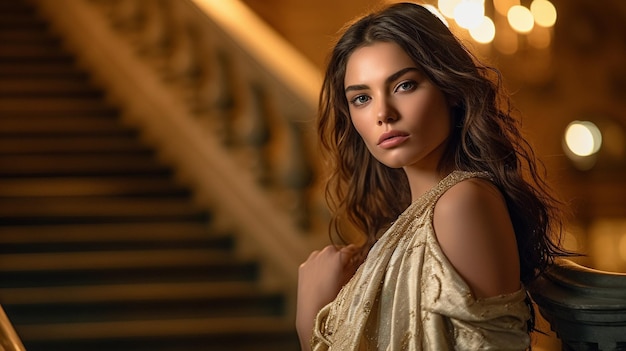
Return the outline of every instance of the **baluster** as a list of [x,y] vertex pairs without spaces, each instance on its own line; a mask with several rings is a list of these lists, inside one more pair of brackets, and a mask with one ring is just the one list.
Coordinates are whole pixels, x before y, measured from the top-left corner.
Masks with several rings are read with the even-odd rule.
[[[204,116],[211,110],[216,102],[214,96],[219,93],[214,86],[215,77],[220,69],[217,56],[219,51],[213,44],[210,35],[205,31],[199,31],[195,33],[196,35],[195,45],[196,79],[194,80],[193,99],[193,112],[199,117]],[[220,85],[219,90],[223,89]]]
[[202,51],[207,56],[201,56],[202,68],[196,91],[196,108],[200,113],[201,118],[203,125],[215,135],[225,147],[233,147],[235,139],[233,127],[233,123],[237,114],[236,103],[234,89],[234,73],[230,58],[227,53],[220,49],[209,48]]
[[171,81],[178,84],[182,90],[184,98],[189,103],[193,103],[192,86],[197,78],[198,70],[197,56],[195,48],[197,39],[196,29],[190,23],[181,10],[181,2],[169,2],[169,7],[168,12],[171,31],[171,41],[168,52],[167,65],[168,70],[166,78]]
[[141,5],[140,1],[134,0],[118,0],[114,1],[106,1],[101,3],[108,5],[107,14],[111,19],[113,26],[117,29],[126,32],[136,31],[142,25]]
[[288,189],[291,205],[291,210],[297,225],[304,229],[309,228],[311,224],[309,202],[308,190],[313,180],[313,170],[308,158],[301,128],[297,123],[290,119],[287,123],[287,144],[283,149],[287,152],[285,153],[282,168],[282,181]]
[[249,86],[249,101],[246,105],[248,113],[245,116],[240,126],[241,128],[243,140],[252,160],[251,169],[255,176],[260,185],[269,185],[270,180],[269,171],[269,163],[265,151],[267,145],[271,136],[270,125],[268,121],[269,111],[266,94],[262,87],[258,84],[252,82]]
[[139,53],[150,59],[159,71],[163,72],[165,65],[163,57],[166,52],[167,47],[171,40],[169,36],[169,29],[165,18],[166,14],[164,1],[159,0],[141,1],[142,6],[144,21],[136,43],[139,47]]

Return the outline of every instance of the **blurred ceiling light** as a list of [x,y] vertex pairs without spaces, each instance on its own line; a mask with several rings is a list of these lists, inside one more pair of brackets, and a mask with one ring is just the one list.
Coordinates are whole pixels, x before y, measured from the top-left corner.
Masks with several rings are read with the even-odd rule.
[[547,0],[535,0],[530,4],[530,9],[533,16],[536,24],[543,27],[550,27],[554,26],[557,18],[557,14],[555,6],[551,2]]
[[454,13],[456,6],[463,0],[439,0],[438,3],[438,8],[441,13],[445,16],[449,18],[454,18]]
[[484,2],[479,0],[464,0],[454,8],[454,19],[460,27],[467,29],[471,29],[476,28],[482,23],[485,12],[484,6]]
[[600,149],[602,142],[602,136],[600,131],[594,123],[587,121],[574,121],[567,126],[565,133],[565,144],[570,152],[577,156],[584,157],[593,155]]
[[516,5],[511,7],[507,13],[507,18],[510,25],[514,30],[518,32],[523,34],[528,33],[533,29],[534,25],[534,18],[531,12],[527,7]]
[[472,38],[479,43],[484,44],[490,43],[494,40],[495,34],[495,26],[492,20],[488,16],[483,16],[483,20],[478,27],[470,29],[469,32]]

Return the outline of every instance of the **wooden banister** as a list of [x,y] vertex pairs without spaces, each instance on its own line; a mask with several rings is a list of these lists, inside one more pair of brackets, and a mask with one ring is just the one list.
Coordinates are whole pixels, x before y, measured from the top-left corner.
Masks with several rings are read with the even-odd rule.
[[0,305],[0,351],[26,351],[19,337],[15,331],[10,321]]

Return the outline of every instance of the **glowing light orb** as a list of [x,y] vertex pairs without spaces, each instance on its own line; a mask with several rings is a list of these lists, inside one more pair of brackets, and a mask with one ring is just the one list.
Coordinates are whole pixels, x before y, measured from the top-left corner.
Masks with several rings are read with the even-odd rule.
[[557,17],[557,12],[555,7],[550,1],[546,0],[534,0],[530,6],[530,10],[534,18],[535,23],[540,26],[545,27],[551,27],[555,24]]
[[482,21],[478,27],[470,29],[469,32],[472,38],[476,41],[480,43],[485,44],[489,43],[493,41],[495,36],[495,31],[496,33],[494,22],[488,17],[484,16]]
[[565,136],[565,143],[567,147],[574,155],[582,157],[593,155],[600,149],[602,142],[602,136],[600,131],[594,123],[587,121],[575,121],[570,123],[566,129]]
[[520,33],[528,33],[533,29],[534,25],[534,19],[533,15],[529,9],[523,6],[516,5],[510,8],[507,14],[507,18],[510,25],[514,30]]
[[458,25],[463,28],[468,29],[472,29],[478,27],[483,21],[484,13],[484,2],[477,0],[469,1],[465,0],[458,4],[454,9],[454,18]]

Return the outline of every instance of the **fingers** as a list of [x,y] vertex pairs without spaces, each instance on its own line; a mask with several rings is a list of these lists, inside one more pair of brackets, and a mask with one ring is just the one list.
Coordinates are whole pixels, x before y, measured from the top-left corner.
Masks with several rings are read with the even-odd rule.
[[305,262],[301,264],[301,266],[319,259],[338,259],[341,264],[345,266],[359,265],[363,260],[363,250],[358,246],[354,244],[350,244],[339,248],[333,245],[329,245],[320,250],[313,251],[309,256]]

